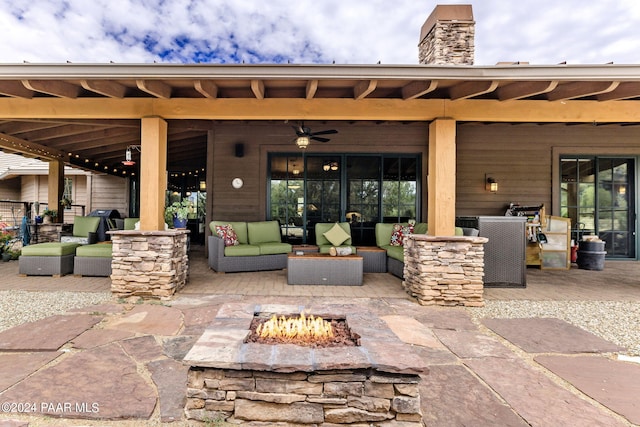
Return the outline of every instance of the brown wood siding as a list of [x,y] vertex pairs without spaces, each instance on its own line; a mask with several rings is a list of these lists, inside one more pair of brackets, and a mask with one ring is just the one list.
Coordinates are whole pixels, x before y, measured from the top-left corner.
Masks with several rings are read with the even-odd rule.
[[[266,216],[266,190],[269,153],[300,153],[294,142],[295,134],[291,123],[242,125],[238,123],[216,125],[214,133],[214,162],[213,181],[215,198],[213,202],[213,218],[223,220],[244,220],[249,221],[264,220]],[[329,129],[336,129],[340,132],[335,135],[329,135],[332,141],[325,143],[313,141],[306,153],[424,153],[422,161],[422,173],[426,174],[426,153],[428,145],[428,123],[395,124],[349,123],[345,122],[309,123],[312,132]],[[231,181],[235,176],[244,179],[244,186],[236,191],[231,185]],[[244,157],[235,157],[235,143],[242,143],[244,147]]]
[[[547,125],[525,124],[521,125],[499,124],[486,125],[474,124],[459,124],[457,135],[457,199],[456,216],[503,215],[510,202],[526,205],[544,203],[550,215],[553,210],[552,183],[554,156],[565,154],[624,155],[640,155],[640,127],[635,126]],[[499,193],[491,193],[485,190],[484,181],[487,172],[499,182]]]

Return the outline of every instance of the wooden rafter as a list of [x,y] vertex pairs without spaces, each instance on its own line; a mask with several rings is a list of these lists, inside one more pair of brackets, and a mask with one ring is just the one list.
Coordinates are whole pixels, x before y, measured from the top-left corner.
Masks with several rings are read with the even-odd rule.
[[579,98],[611,92],[618,87],[619,82],[594,81],[592,82],[574,82],[561,85],[551,92],[547,93],[547,99],[550,101],[560,101]]
[[28,89],[21,83],[17,81],[0,81],[0,94],[8,96],[30,99],[33,97],[34,92]]
[[410,83],[405,86],[401,89],[402,93],[402,98],[405,100],[414,99],[424,95],[433,91],[438,87],[438,81],[433,80],[431,81],[418,81]]
[[516,100],[546,93],[555,89],[558,85],[558,81],[533,81],[529,82],[517,82],[509,84],[499,88],[496,90],[498,97],[501,101]]
[[218,87],[213,81],[207,80],[196,80],[194,83],[194,88],[201,94],[205,97],[213,99],[217,98],[218,94]]
[[261,100],[265,98],[265,89],[264,82],[261,80],[251,80],[251,89],[253,93],[256,98]]
[[112,98],[122,98],[126,95],[127,87],[117,82],[108,80],[82,80],[81,85],[84,89]]
[[318,80],[309,80],[306,85],[305,98],[308,99],[312,99],[314,98],[318,88]]
[[494,91],[498,85],[498,81],[469,81],[467,82],[461,83],[450,88],[450,95],[452,100],[459,100],[471,98],[477,96]]
[[357,84],[354,88],[354,99],[359,100],[363,99],[375,90],[377,86],[377,80],[371,80],[367,81],[362,81]]
[[598,94],[596,98],[600,101],[610,101],[628,99],[633,98],[640,97],[640,82],[622,82],[613,90],[606,93]]
[[30,142],[7,134],[0,134],[0,148],[4,148],[16,153],[22,153],[29,156],[49,161],[59,161],[68,162],[69,160],[68,156],[64,153],[56,149],[35,143]]
[[23,86],[31,91],[44,93],[58,97],[74,99],[77,98],[81,91],[81,87],[74,84],[59,80],[58,81],[46,80],[22,80]]
[[154,96],[158,98],[165,99],[170,99],[172,90],[171,86],[161,81],[155,80],[136,80],[136,84],[139,89]]

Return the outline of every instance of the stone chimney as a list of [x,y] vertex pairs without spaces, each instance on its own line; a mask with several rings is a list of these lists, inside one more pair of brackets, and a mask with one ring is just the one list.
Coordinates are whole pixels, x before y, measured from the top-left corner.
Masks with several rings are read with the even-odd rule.
[[419,47],[419,63],[434,65],[474,65],[474,46],[475,24],[471,5],[437,5],[421,28]]

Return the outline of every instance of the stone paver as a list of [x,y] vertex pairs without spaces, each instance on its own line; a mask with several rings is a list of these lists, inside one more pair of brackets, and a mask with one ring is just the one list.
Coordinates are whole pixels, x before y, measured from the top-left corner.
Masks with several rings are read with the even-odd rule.
[[99,329],[91,329],[86,331],[71,341],[73,347],[77,349],[87,349],[97,347],[116,341],[122,340],[133,336],[135,335],[131,332],[119,330]]
[[70,355],[57,364],[39,371],[0,395],[0,401],[7,402],[36,402],[36,412],[56,417],[96,419],[149,419],[157,402],[156,392],[137,371],[136,363],[127,356],[117,344],[111,344],[103,347],[84,351]]
[[62,353],[60,352],[40,352],[38,353],[18,353],[0,354],[0,391],[4,391],[11,386],[36,371],[44,365],[52,361]]
[[36,321],[23,324],[7,330],[0,333],[0,351],[53,351],[58,349],[68,342],[96,324],[101,321],[102,317],[85,314],[76,314],[72,315],[58,315]]
[[401,315],[390,315],[381,317],[386,322],[389,327],[403,342],[429,348],[438,349],[442,349],[443,345],[435,336],[431,329],[425,328],[423,324],[416,320],[410,317]]
[[428,375],[423,377],[420,387],[421,404],[424,422],[427,426],[450,427],[466,426],[483,427],[525,427],[529,425],[512,410],[509,406],[505,404],[485,385],[463,366],[459,365],[448,365],[446,366],[432,366]]
[[135,307],[125,315],[119,318],[109,320],[105,326],[107,328],[120,329],[142,334],[166,336],[175,335],[179,332],[182,326],[182,314],[180,310],[155,304],[143,304]]
[[166,422],[178,421],[182,419],[186,400],[186,391],[188,367],[181,363],[173,360],[165,359],[153,361],[147,364],[152,376],[152,380],[156,385],[158,393],[161,421]]
[[476,331],[460,331],[436,329],[434,333],[451,351],[461,358],[493,357],[504,358],[515,358],[515,354],[506,347],[495,338]]
[[587,353],[618,352],[625,349],[560,319],[554,318],[520,318],[518,319],[483,319],[483,324],[515,345],[530,353]]
[[577,357],[555,356],[545,356],[537,356],[534,360],[569,382],[584,393],[621,415],[634,424],[640,425],[640,364],[612,360],[602,357],[591,357],[583,356]]
[[488,358],[466,359],[464,363],[495,391],[527,422],[533,426],[564,426],[621,427],[626,425],[613,416],[609,415],[598,409],[594,405],[579,397],[552,381],[540,371],[533,368],[520,359]]
[[142,363],[157,359],[163,356],[162,346],[157,342],[154,336],[147,335],[147,336],[132,338],[121,341],[121,345],[128,355],[138,362]]

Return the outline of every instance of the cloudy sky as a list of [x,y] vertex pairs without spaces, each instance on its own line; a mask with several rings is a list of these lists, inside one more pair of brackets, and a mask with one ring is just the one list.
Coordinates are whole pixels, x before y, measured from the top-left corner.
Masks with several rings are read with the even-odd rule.
[[464,3],[472,4],[476,23],[476,65],[492,65],[500,61],[528,61],[533,64],[555,64],[565,61],[570,64],[640,64],[640,1],[636,0],[380,0],[0,0],[0,63],[61,63],[69,61],[75,63],[150,63],[154,62],[181,63],[293,63],[382,64],[416,64],[420,28],[436,4]]

